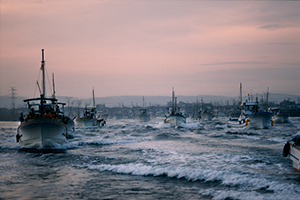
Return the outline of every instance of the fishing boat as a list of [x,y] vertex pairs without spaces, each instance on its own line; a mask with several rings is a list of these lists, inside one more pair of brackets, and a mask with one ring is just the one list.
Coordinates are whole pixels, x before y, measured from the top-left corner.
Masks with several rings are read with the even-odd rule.
[[[231,127],[246,127],[254,129],[264,129],[268,128],[273,125],[272,117],[273,113],[262,110],[259,110],[258,100],[256,97],[256,101],[253,101],[249,94],[248,95],[248,99],[247,99],[242,103],[240,103],[240,114],[238,120],[229,120],[227,124]],[[242,85],[240,82],[240,102],[242,102]]]
[[174,87],[173,89],[172,87],[172,98],[171,105],[172,106],[168,107],[168,115],[164,116],[166,117],[164,121],[164,123],[168,123],[174,126],[178,126],[184,123],[186,123],[186,117],[180,112],[180,108],[177,105],[177,97],[175,97]]
[[[247,127],[255,129],[264,129],[268,128],[273,125],[272,117],[273,115],[272,113],[267,111],[261,110],[259,110],[258,99],[256,96],[256,101],[254,101],[250,99],[250,95],[248,93],[248,100],[246,99],[241,105],[241,112],[240,116],[238,120],[240,125],[241,124],[245,124]],[[243,86],[241,85],[240,85],[240,89]]]
[[[201,108],[198,112],[198,117],[196,118],[197,120],[206,121],[211,121],[213,117],[213,112],[212,114],[211,109],[212,105],[211,104],[207,104],[206,106],[204,105],[203,98],[201,98]],[[198,101],[197,102],[198,104]]]
[[150,116],[147,112],[147,109],[140,109],[140,114],[138,116],[139,121],[142,122],[146,122],[150,121]]
[[45,81],[45,70],[44,49],[42,49],[42,59],[41,63],[42,79],[42,90],[39,98],[25,99],[24,102],[26,102],[30,111],[28,115],[24,119],[23,112],[20,118],[21,123],[17,129],[17,133],[16,138],[19,143],[23,145],[36,145],[40,147],[40,145],[45,146],[53,144],[53,143],[62,144],[66,142],[66,138],[67,130],[66,121],[62,111],[60,110],[58,105],[66,105],[63,103],[59,103],[56,98],[50,97],[52,98],[46,98]]
[[213,115],[210,111],[206,110],[205,110],[201,112],[201,116],[200,120],[203,121],[211,121],[213,117]]
[[144,108],[140,109],[140,114],[138,116],[138,120],[141,122],[146,122],[150,121],[150,116],[147,112],[147,108],[146,110],[145,107],[144,96],[143,98],[143,107]]
[[291,140],[286,142],[283,149],[283,156],[285,157],[289,157],[293,162],[293,170],[299,172],[300,170],[300,136],[298,135]]
[[77,117],[75,120],[75,125],[78,127],[84,127],[99,126],[104,126],[106,123],[104,119],[98,117],[97,114],[97,108],[95,105],[94,88],[93,91],[93,106],[85,106],[84,112],[82,117]]

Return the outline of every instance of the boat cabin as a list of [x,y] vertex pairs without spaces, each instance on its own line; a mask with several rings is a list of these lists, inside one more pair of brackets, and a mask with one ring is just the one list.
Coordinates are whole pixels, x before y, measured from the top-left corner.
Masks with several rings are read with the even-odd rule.
[[246,100],[242,105],[242,110],[244,115],[247,116],[255,112],[258,112],[258,103],[256,102],[249,102]]

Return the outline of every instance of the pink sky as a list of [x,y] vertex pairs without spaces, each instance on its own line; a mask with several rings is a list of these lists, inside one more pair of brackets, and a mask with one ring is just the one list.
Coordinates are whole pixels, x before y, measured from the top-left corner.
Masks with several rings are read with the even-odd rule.
[[263,93],[269,87],[271,93],[284,93],[300,95],[300,2],[264,1],[126,1],[71,0],[1,0],[0,46],[0,95],[8,95],[10,87],[16,87],[18,95],[28,97],[38,96],[35,90],[39,72],[41,57],[41,49],[45,49],[46,68],[51,80],[51,73],[55,74],[56,89],[57,95],[90,98],[93,86],[97,97],[128,95],[157,95],[164,96],[171,95],[171,90],[174,86],[177,95],[214,95],[239,96],[239,83],[243,82],[243,93]]

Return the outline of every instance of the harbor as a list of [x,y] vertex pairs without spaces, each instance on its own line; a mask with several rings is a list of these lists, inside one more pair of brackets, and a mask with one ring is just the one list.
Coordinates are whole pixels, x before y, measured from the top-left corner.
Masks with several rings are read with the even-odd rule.
[[64,1],[0,0],[1,15],[0,45],[0,200],[58,200],[157,200],[295,200],[300,198],[300,62],[299,58],[300,44],[300,1],[176,1],[172,0],[156,1]]

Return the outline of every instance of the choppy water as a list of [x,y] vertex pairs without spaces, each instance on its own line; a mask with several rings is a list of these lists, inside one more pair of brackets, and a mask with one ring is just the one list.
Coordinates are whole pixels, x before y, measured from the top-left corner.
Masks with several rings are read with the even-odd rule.
[[265,130],[250,130],[246,128],[227,128],[226,123],[227,118],[216,118],[211,122],[200,122],[189,119],[184,127],[173,127],[163,124],[163,118],[156,118],[147,123],[141,123],[136,120],[108,120],[106,127],[96,128],[82,128],[75,131],[73,139],[69,139],[67,144],[49,149],[36,149],[24,148],[15,142],[15,138],[18,122],[0,122],[0,199],[163,199],[300,199],[300,173],[293,172],[291,160],[282,156],[282,150],[285,142],[300,132],[300,118],[292,118],[292,123],[281,125]]

